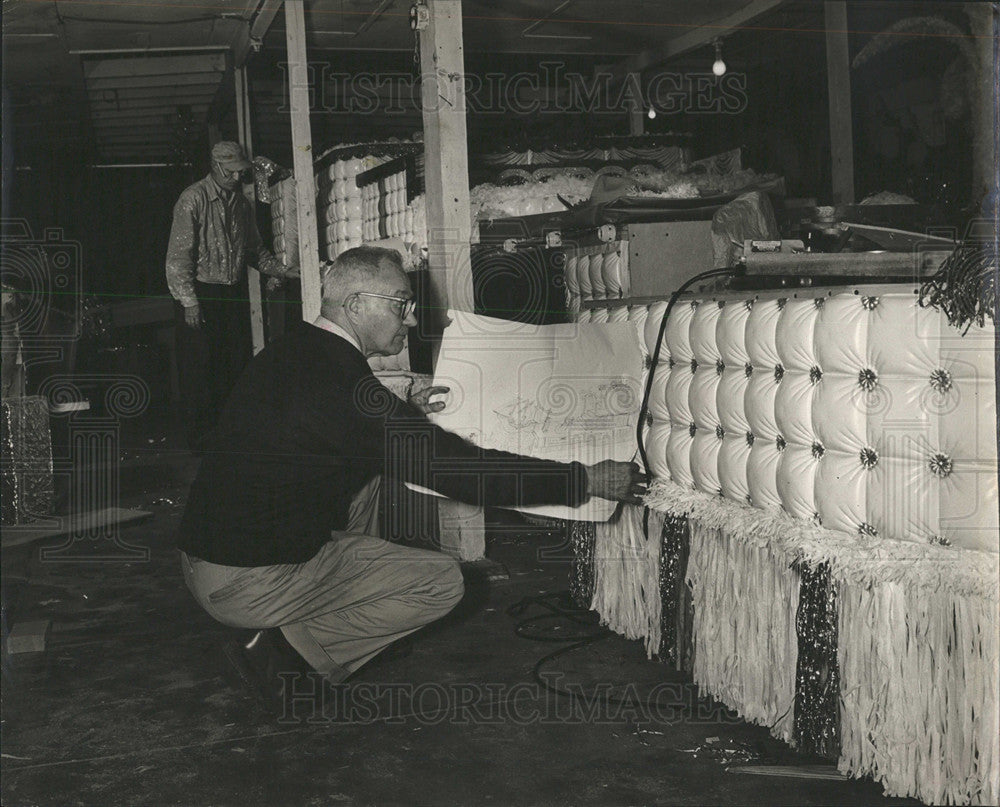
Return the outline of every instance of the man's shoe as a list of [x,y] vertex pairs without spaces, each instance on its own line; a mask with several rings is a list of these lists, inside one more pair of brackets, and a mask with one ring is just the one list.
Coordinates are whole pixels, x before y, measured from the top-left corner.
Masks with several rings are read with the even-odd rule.
[[285,682],[280,673],[304,673],[309,671],[308,665],[287,642],[279,628],[258,631],[254,633],[245,632],[242,637],[229,637],[223,644],[222,652],[227,663],[228,677],[237,687],[251,694],[257,703],[269,713],[281,715],[283,706],[282,695]]

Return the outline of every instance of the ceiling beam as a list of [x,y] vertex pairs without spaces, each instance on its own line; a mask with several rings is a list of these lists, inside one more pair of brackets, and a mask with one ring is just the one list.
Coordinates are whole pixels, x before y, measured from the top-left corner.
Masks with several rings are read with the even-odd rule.
[[94,60],[85,60],[84,65],[84,75],[88,81],[100,79],[129,78],[148,76],[172,76],[180,74],[223,72],[226,68],[225,53],[201,53],[200,54],[173,56],[159,56]]
[[708,24],[695,27],[685,33],[671,39],[661,48],[643,51],[613,66],[610,71],[613,82],[621,82],[629,73],[637,73],[660,64],[686,52],[710,43],[715,38],[724,36],[731,31],[780,6],[786,0],[753,0],[731,14]]
[[232,63],[235,69],[243,67],[252,49],[259,50],[263,39],[281,7],[281,0],[250,0],[247,7],[247,25],[242,27],[235,35],[231,44]]

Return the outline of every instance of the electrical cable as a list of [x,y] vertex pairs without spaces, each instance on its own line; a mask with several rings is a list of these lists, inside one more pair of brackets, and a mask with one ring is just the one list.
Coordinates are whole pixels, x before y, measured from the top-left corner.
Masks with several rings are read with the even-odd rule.
[[[572,642],[567,645],[543,656],[532,666],[532,679],[545,690],[561,697],[567,698],[589,709],[596,703],[608,706],[619,706],[642,710],[654,709],[658,698],[637,699],[630,697],[614,697],[606,693],[596,696],[587,696],[579,692],[573,692],[553,684],[549,677],[542,674],[543,667],[553,660],[583,647],[591,645],[617,635],[609,629],[600,625],[595,614],[589,610],[572,605],[571,595],[567,589],[534,596],[526,597],[506,609],[507,615],[513,618],[523,617],[515,625],[515,634],[530,641],[547,642]],[[576,625],[590,625],[594,628],[591,632],[568,636],[554,636],[532,632],[529,628],[532,624],[553,619],[566,619]],[[523,616],[534,605],[551,613],[531,616]]]
[[659,359],[663,339],[668,318],[677,300],[690,286],[699,281],[713,277],[728,276],[738,276],[746,270],[742,267],[734,267],[708,270],[695,275],[686,281],[672,293],[669,299],[661,321],[655,345],[650,358],[650,363],[643,397],[636,426],[636,438],[639,452],[644,468],[648,472],[649,466],[643,438],[643,427],[647,415],[649,399],[655,372]]

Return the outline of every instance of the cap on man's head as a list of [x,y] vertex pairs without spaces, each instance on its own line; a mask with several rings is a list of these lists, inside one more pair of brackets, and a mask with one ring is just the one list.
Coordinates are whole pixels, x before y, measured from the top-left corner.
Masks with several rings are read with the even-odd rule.
[[219,163],[225,168],[231,170],[244,170],[252,166],[240,144],[232,141],[220,141],[214,145],[211,151],[211,158]]

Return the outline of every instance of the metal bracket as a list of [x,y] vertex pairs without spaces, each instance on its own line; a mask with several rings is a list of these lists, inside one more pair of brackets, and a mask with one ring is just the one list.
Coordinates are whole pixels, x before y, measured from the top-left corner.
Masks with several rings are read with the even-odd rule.
[[616,240],[617,232],[616,226],[612,224],[606,224],[598,227],[597,235],[599,240],[604,243],[611,243]]

